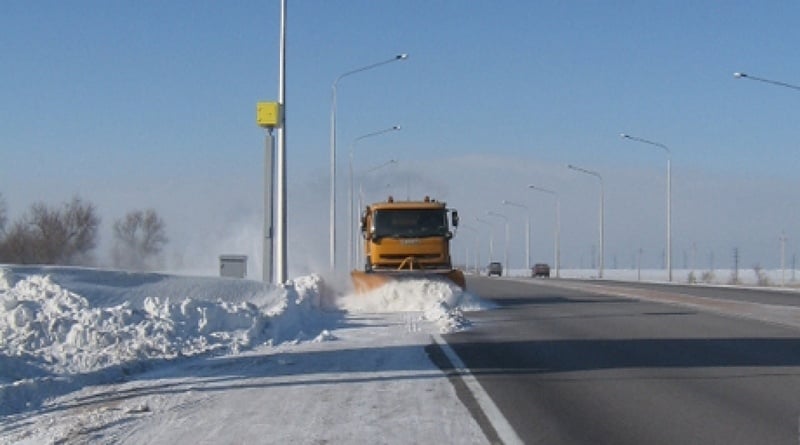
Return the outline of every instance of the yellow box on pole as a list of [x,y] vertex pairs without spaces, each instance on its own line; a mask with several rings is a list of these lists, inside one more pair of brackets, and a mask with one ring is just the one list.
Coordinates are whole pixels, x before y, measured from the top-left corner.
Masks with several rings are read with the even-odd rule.
[[256,117],[257,123],[260,127],[269,128],[280,127],[280,104],[277,102],[257,102],[257,115]]

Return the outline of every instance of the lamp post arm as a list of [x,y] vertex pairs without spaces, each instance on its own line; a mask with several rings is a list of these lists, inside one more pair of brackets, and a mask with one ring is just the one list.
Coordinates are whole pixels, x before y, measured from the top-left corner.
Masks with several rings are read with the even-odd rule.
[[408,58],[408,54],[402,53],[404,54],[399,54],[389,59],[378,62],[365,66],[346,72],[337,77],[334,82],[333,85],[334,90],[341,79],[350,75],[378,67],[398,60],[404,60]]
[[602,183],[602,178],[600,174],[594,171],[589,170],[569,164],[568,167],[570,169],[594,176],[600,179]]
[[354,139],[351,145],[350,152],[350,156],[351,162],[353,158],[353,154],[357,143],[363,139],[380,135],[393,131],[399,131],[402,127],[399,125],[394,125],[394,126],[360,136]]
[[768,79],[752,76],[745,73],[737,72],[733,74],[735,78],[744,78],[758,81],[775,85],[793,89],[800,90],[800,86],[798,86],[783,82]]
[[641,138],[629,135],[630,134],[622,133],[619,135],[623,138],[651,145],[662,148],[664,150],[671,156],[671,150],[666,145],[656,142]]
[[391,131],[396,131],[401,129],[402,127],[399,125],[395,125],[391,127],[390,127],[377,131],[367,134],[361,136],[357,138],[356,137],[356,141],[369,137],[380,135]]
[[384,163],[377,166],[371,168],[363,172],[360,176],[364,176],[372,172],[382,168],[391,164],[395,164],[399,162],[398,161],[393,159],[388,161]]

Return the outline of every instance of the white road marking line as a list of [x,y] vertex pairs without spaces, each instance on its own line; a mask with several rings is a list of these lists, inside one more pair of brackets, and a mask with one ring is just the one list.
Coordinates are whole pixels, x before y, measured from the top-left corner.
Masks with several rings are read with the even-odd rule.
[[444,339],[437,332],[433,337],[453,365],[455,370],[460,376],[485,414],[497,433],[502,442],[507,445],[518,444],[524,443],[514,430],[475,377],[464,364],[458,356]]

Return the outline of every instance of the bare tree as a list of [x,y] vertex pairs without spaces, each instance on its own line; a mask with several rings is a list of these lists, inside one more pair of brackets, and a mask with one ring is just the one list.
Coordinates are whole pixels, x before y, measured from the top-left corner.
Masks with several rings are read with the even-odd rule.
[[49,208],[45,205],[41,203],[35,203],[30,210],[30,217],[26,229],[28,230],[29,246],[32,262],[44,264],[59,264],[63,259],[67,237],[67,229],[65,225],[63,216],[59,210]]
[[86,203],[76,196],[60,210],[38,203],[31,206],[29,213],[13,224],[11,228],[3,239],[0,248],[1,260],[26,264],[34,263],[47,264],[77,264],[90,265],[93,260],[91,253],[96,246],[98,228],[100,221],[92,204]]
[[31,247],[33,243],[32,232],[28,230],[27,225],[24,221],[17,221],[11,226],[9,231],[0,243],[0,262],[25,264],[34,263]]
[[1,192],[0,194],[0,243],[2,243],[3,236],[5,235],[5,227],[7,223],[7,213],[6,202]]
[[115,241],[112,253],[112,257],[115,267],[137,270],[148,270],[157,266],[156,262],[160,259],[160,253],[168,241],[165,231],[165,224],[162,218],[153,209],[130,211],[124,219],[115,221],[113,228]]
[[66,205],[64,212],[64,223],[67,233],[67,240],[64,253],[68,264],[90,264],[94,261],[90,254],[97,247],[97,236],[100,219],[96,214],[94,206],[89,203],[84,203],[79,197],[74,197],[70,203]]

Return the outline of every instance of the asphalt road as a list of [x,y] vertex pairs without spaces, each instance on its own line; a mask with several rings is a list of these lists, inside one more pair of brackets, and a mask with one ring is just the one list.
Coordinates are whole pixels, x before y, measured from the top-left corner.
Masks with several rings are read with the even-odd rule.
[[[743,318],[718,315],[694,309],[596,294],[583,290],[555,287],[533,280],[529,282],[471,277],[467,280],[470,291],[499,305],[498,309],[469,314],[474,326],[468,331],[443,336],[486,391],[525,444],[797,444],[800,440],[800,330]],[[765,298],[737,294],[737,298]]]
[[564,282],[581,282],[589,284],[595,284],[619,286],[635,289],[640,289],[668,291],[704,297],[736,301],[744,301],[760,303],[800,307],[800,293],[795,289],[770,288],[721,286],[692,285],[682,284],[652,283],[612,281],[596,281],[564,280]]

